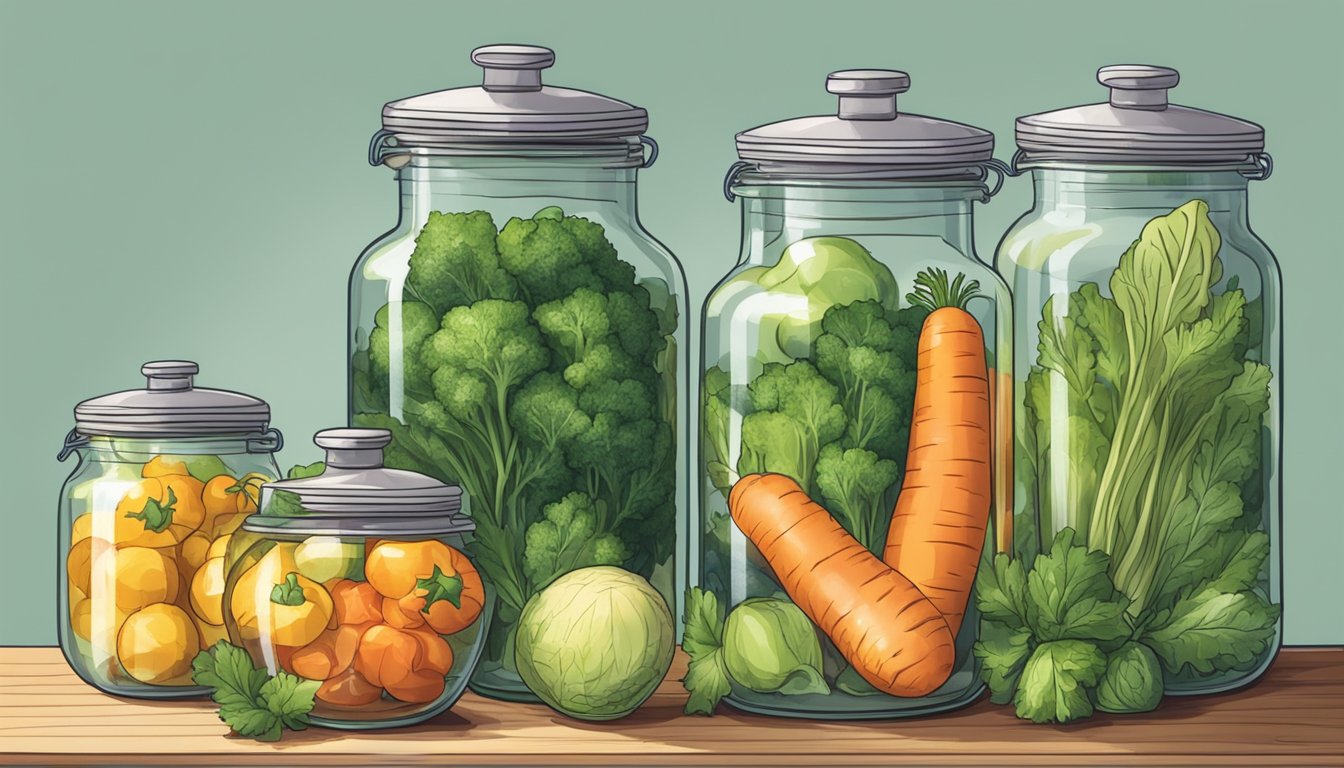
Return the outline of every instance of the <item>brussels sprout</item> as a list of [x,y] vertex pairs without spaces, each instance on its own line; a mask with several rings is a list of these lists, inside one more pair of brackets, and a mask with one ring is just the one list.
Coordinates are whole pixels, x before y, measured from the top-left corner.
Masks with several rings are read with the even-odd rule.
[[820,333],[819,328],[824,315],[831,307],[866,300],[877,300],[890,309],[896,309],[899,301],[898,285],[888,268],[873,258],[864,247],[852,239],[839,237],[816,237],[795,241],[786,247],[779,262],[757,278],[757,283],[775,294],[796,294],[806,300],[779,319],[776,337],[781,351],[793,357],[807,356],[813,339]]
[[615,566],[595,566],[572,571],[556,579],[527,603],[519,619],[515,640],[515,661],[520,677],[539,698],[561,713],[583,720],[607,720],[623,717],[638,708],[664,678],[672,661],[675,631],[672,616],[663,598],[645,579]]
[[1163,679],[1157,656],[1145,645],[1134,642],[1129,642],[1109,656],[1106,669],[1101,678],[1096,691],[1097,709],[1112,713],[1132,713],[1147,712],[1156,708],[1163,696]]
[[767,693],[803,694],[808,693],[826,694],[830,692],[821,673],[822,653],[814,626],[803,612],[790,601],[773,598],[753,598],[740,603],[727,617],[724,632],[724,660],[730,677],[739,684],[756,692]]

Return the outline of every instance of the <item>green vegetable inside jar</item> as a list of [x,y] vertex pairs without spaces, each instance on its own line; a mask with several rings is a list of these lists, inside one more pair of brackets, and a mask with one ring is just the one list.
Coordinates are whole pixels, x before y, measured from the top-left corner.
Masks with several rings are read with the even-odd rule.
[[[1281,287],[1276,259],[1248,226],[1248,183],[1270,175],[1262,127],[1239,119],[1167,103],[1179,74],[1156,66],[1102,67],[1097,80],[1110,88],[1110,101],[1019,118],[1017,168],[1031,171],[1036,205],[1004,235],[995,264],[1012,287],[1015,303],[1015,564],[999,563],[982,597],[984,673],[997,700],[1015,700],[1022,717],[1068,720],[1091,713],[1091,700],[1106,711],[1143,711],[1156,705],[1154,695],[1212,693],[1248,684],[1266,669],[1279,647],[1282,626],[1280,564]],[[1076,705],[1041,706],[1045,679],[1077,682]],[[1061,564],[1084,553],[1100,560],[1087,579]],[[1047,605],[1031,584],[1054,583],[1066,601]],[[1085,627],[1062,626],[1042,616],[1087,616]],[[1056,641],[1077,643],[1066,664]]]
[[898,110],[897,98],[911,87],[910,76],[894,70],[849,70],[829,74],[825,88],[839,97],[836,113],[771,123],[737,134],[738,156],[725,185],[730,200],[741,199],[744,231],[739,259],[705,301],[702,372],[697,586],[688,594],[683,645],[690,657],[687,712],[711,715],[720,701],[739,710],[770,716],[853,720],[925,715],[966,705],[983,690],[972,649],[979,623],[970,597],[977,568],[998,549],[996,517],[1010,508],[1001,480],[1007,477],[1009,414],[1005,392],[1011,331],[1007,287],[973,252],[973,207],[996,191],[992,134],[976,127]]
[[656,157],[645,110],[604,96],[541,84],[541,71],[555,61],[551,50],[530,46],[489,46],[473,51],[472,60],[484,69],[483,85],[431,93],[389,103],[370,160],[396,169],[402,206],[397,227],[368,247],[354,268],[350,288],[350,417],[353,425],[391,430],[388,465],[416,471],[465,488],[476,529],[470,548],[499,597],[488,644],[471,685],[481,694],[513,700],[537,701],[516,672],[514,648],[515,627],[528,600],[560,575],[587,566],[620,566],[648,580],[674,607],[686,574],[676,546],[687,515],[686,398],[685,279],[679,263],[637,222],[636,174]]

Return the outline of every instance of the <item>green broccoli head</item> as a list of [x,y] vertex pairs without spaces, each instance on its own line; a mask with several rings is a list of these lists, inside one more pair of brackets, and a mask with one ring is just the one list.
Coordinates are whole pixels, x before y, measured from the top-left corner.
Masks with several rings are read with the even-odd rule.
[[876,301],[862,301],[828,310],[822,322],[823,333],[815,340],[814,353],[818,368],[825,377],[839,387],[848,422],[846,440],[850,446],[873,450],[881,457],[903,463],[917,374],[905,361],[914,360],[919,327],[911,328],[909,324],[915,313],[922,317],[927,312],[889,311]]
[[444,315],[440,329],[426,341],[423,354],[424,362],[438,373],[444,369],[477,375],[491,387],[493,397],[498,397],[548,365],[549,354],[536,327],[531,321],[528,307],[521,301],[482,300],[465,307],[456,307]]
[[423,393],[428,391],[433,370],[424,364],[420,352],[423,342],[439,329],[439,318],[431,307],[419,301],[391,302],[378,310],[375,316],[375,326],[369,337],[369,364],[376,380],[385,382],[400,381],[407,390]]
[[573,293],[556,300],[543,304],[534,311],[533,316],[552,347],[567,364],[583,359],[592,348],[611,333],[612,326],[607,297],[601,293],[587,288],[579,288]]
[[574,439],[588,430],[591,425],[591,418],[579,405],[579,392],[564,381],[563,377],[553,372],[542,372],[532,377],[516,394],[511,405],[510,422],[522,437],[551,452],[564,441]]
[[583,287],[600,293],[604,288],[603,281],[593,270],[586,246],[575,239],[570,223],[571,219],[511,219],[500,232],[497,239],[501,265],[512,274],[533,305],[539,305],[562,298]]
[[839,439],[846,430],[847,420],[837,387],[820,375],[816,368],[806,361],[798,361],[786,365],[768,364],[748,388],[753,409],[742,421],[742,453],[737,470],[742,475],[759,472],[773,472],[791,476],[814,498],[814,467],[822,446]]
[[614,533],[602,532],[600,502],[596,504],[587,494],[574,492],[543,508],[541,519],[528,526],[525,534],[523,564],[524,572],[535,590],[540,589],[561,574],[579,568],[597,565],[622,565],[628,554],[625,544]]
[[416,239],[407,280],[410,291],[433,308],[440,316],[451,308],[470,304],[483,299],[510,299],[515,297],[518,288],[512,276],[501,267],[496,244],[497,230],[490,214],[482,210],[466,213],[431,212],[426,223]]
[[884,543],[887,525],[891,517],[890,509],[885,506],[887,492],[895,486],[899,478],[899,469],[894,461],[879,458],[874,452],[858,448],[842,448],[838,442],[822,447],[816,469],[816,484],[827,509],[863,545],[873,551],[880,551]]

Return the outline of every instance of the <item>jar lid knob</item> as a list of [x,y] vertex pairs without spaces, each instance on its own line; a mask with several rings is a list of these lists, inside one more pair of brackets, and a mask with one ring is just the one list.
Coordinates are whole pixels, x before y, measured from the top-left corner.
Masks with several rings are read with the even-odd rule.
[[391,431],[382,429],[345,428],[337,428],[319,431],[314,437],[314,444],[326,450],[325,462],[328,467],[342,469],[358,469],[379,468],[383,466],[383,450],[392,440]]
[[1179,83],[1179,74],[1177,70],[1165,67],[1146,65],[1111,65],[1100,68],[1097,73],[1098,82],[1110,88],[1110,104],[1116,108],[1155,111],[1165,110],[1168,105],[1168,91]]
[[492,92],[517,92],[538,91],[542,89],[541,70],[551,67],[555,60],[554,50],[540,46],[505,44],[481,46],[471,52],[471,61],[484,69],[483,89]]
[[838,117],[845,120],[891,120],[897,117],[897,95],[906,92],[910,86],[910,76],[903,71],[875,69],[856,69],[833,72],[827,76],[826,87],[828,92],[839,95]]
[[199,367],[197,363],[189,361],[155,361],[142,364],[141,372],[147,379],[147,389],[153,391],[180,391],[193,389],[193,376],[199,373]]

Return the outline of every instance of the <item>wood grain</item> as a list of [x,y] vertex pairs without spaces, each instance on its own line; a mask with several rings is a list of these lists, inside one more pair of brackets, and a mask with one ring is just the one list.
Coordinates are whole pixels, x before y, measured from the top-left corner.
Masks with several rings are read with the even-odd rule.
[[727,712],[708,719],[681,716],[685,695],[676,679],[684,673],[685,657],[679,654],[670,677],[640,711],[618,723],[592,724],[570,721],[541,706],[506,704],[467,694],[452,711],[418,727],[350,734],[315,728],[267,745],[230,736],[208,702],[150,702],[105,696],[83,683],[70,671],[56,648],[0,648],[0,762],[27,764],[117,763],[146,764],[308,764],[343,765],[452,763],[481,765],[708,764],[759,765],[1100,765],[1344,765],[1344,648],[1286,649],[1259,683],[1237,692],[1201,698],[1168,698],[1156,712],[1140,716],[1100,716],[1069,726],[1039,726],[1017,720],[1009,709],[982,701],[959,711],[931,717],[870,723],[846,723],[774,719]]

